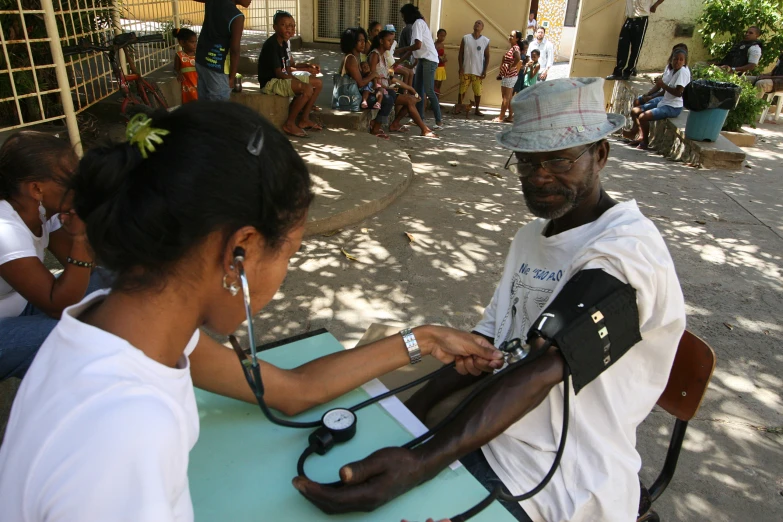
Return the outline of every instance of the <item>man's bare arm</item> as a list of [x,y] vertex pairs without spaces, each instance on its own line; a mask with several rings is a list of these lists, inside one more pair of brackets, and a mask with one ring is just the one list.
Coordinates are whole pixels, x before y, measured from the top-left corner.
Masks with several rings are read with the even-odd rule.
[[294,485],[302,494],[326,513],[338,513],[358,511],[371,511],[433,477],[455,460],[484,445],[539,405],[553,387],[562,380],[565,362],[556,348],[550,348],[547,353],[529,364],[511,371],[485,390],[446,427],[428,442],[413,450],[402,448],[386,448],[378,451],[361,461],[344,466],[339,472],[344,487],[334,488],[315,483],[303,477],[294,478]]

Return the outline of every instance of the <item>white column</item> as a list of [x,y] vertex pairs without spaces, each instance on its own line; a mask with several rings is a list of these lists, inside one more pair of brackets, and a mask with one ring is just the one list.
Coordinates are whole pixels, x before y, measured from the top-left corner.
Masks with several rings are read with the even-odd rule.
[[78,157],[82,156],[83,152],[76,114],[74,107],[66,68],[52,0],[41,0],[42,8],[44,12],[44,17],[45,25],[50,42],[50,48],[54,63],[57,81],[69,136],[71,142]]

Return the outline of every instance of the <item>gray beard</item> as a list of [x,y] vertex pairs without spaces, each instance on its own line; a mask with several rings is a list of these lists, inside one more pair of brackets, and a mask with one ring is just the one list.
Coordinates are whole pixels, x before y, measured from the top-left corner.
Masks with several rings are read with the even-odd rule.
[[[543,191],[532,188],[525,190],[525,186],[522,182],[523,196],[526,204],[531,213],[536,217],[553,220],[563,217],[583,202],[591,192],[597,179],[597,176],[589,176],[583,185],[575,190],[571,190],[561,187]],[[545,205],[539,205],[531,195],[536,193],[546,195],[562,195],[565,199],[564,203],[558,207],[553,207]]]

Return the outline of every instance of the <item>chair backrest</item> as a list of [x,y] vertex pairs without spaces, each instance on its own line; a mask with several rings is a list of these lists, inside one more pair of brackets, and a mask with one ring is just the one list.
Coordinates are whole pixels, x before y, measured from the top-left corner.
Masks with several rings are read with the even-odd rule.
[[683,421],[688,421],[693,418],[698,410],[706,391],[715,366],[716,358],[713,349],[705,342],[697,336],[686,330],[682,335],[666,387],[657,404],[662,408],[677,418]]

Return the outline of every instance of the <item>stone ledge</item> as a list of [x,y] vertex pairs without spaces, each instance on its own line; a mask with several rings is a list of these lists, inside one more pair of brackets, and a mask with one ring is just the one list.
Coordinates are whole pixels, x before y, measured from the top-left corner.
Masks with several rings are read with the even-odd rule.
[[650,146],[670,159],[681,161],[708,169],[741,170],[746,157],[746,153],[721,134],[714,143],[691,140],[685,137],[685,127],[689,111],[685,110],[676,118],[651,123],[650,130]]
[[[649,146],[670,159],[709,169],[721,169],[732,170],[741,169],[746,156],[744,152],[721,134],[715,143],[695,141],[685,137],[685,126],[689,112],[685,110],[676,118],[652,122],[650,126],[650,141]],[[648,91],[650,86],[649,82],[637,80],[635,81],[620,81],[616,82],[610,105],[611,112],[620,113],[628,117],[634,98]]]

